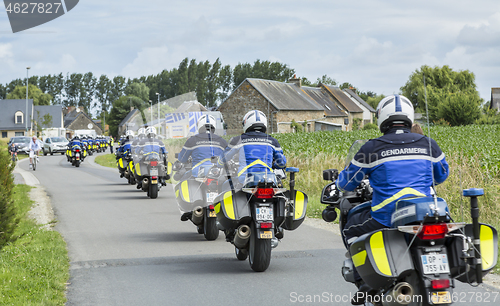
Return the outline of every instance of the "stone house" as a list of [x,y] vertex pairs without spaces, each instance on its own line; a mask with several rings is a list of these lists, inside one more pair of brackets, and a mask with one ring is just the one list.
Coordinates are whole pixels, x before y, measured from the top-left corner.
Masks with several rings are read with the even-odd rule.
[[360,97],[359,97],[353,89],[349,88],[348,89],[344,89],[343,91],[355,104],[363,110],[363,125],[369,123],[373,123],[376,110],[374,109],[366,102]]
[[97,123],[93,121],[91,117],[84,112],[82,107],[77,108],[73,106],[71,106],[63,110],[64,115],[64,126],[66,129],[66,135],[68,139],[72,138],[75,130],[83,130],[81,129],[90,130],[95,130],[97,135],[103,135],[102,131],[100,127]]
[[362,118],[363,110],[350,100],[339,88],[322,84],[317,87],[302,86],[300,79],[292,79],[287,83],[262,79],[246,78],[218,108],[223,115],[228,128],[227,135],[242,133],[241,124],[244,114],[250,110],[259,109],[268,116],[268,133],[284,133],[293,131],[291,125],[293,120],[304,127],[306,131],[329,130],[352,130],[352,118]]

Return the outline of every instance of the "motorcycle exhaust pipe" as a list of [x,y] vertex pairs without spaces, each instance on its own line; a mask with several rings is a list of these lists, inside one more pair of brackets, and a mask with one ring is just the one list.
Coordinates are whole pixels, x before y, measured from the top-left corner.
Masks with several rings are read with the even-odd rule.
[[413,300],[414,290],[410,284],[406,282],[400,282],[395,285],[392,289],[385,294],[382,303],[383,306],[393,306],[408,305]]
[[234,245],[238,248],[240,249],[245,248],[248,242],[251,235],[251,231],[249,226],[245,225],[241,225],[237,230],[234,239]]
[[145,191],[146,191],[148,187],[149,181],[147,178],[144,178],[142,181],[142,190]]
[[203,216],[204,214],[203,209],[201,206],[197,206],[193,211],[191,220],[195,225],[199,225],[201,224],[203,220]]

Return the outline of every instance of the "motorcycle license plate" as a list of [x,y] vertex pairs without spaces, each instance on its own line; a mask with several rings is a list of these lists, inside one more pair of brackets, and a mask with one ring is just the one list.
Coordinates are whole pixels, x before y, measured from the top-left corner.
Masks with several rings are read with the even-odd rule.
[[216,212],[214,211],[210,211],[209,213],[209,217],[216,217]]
[[152,184],[157,184],[159,182],[156,180],[152,180]]
[[80,157],[80,154],[78,153],[77,152],[75,156],[78,158]]
[[262,239],[272,239],[272,231],[261,231],[259,234],[259,238]]
[[273,213],[273,208],[271,207],[260,207],[256,208],[256,220],[261,221],[274,220]]
[[215,192],[210,192],[206,194],[207,202],[212,203],[213,203],[214,200],[217,195],[217,193]]
[[452,302],[450,292],[446,291],[441,291],[439,292],[432,292],[431,295],[431,300],[433,304],[448,304]]
[[153,176],[158,176],[158,169],[156,168],[154,168],[150,170],[150,175]]
[[431,274],[448,273],[450,272],[449,267],[447,256],[446,254],[430,254],[426,255],[421,255],[422,264],[423,266],[423,270],[424,274]]

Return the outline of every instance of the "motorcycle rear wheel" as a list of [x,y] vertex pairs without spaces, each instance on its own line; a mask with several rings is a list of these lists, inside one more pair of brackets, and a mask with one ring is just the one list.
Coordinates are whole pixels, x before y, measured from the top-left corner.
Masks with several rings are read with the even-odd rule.
[[158,185],[156,184],[149,184],[149,192],[148,194],[151,199],[156,199],[158,196]]
[[219,235],[219,231],[216,224],[216,218],[211,218],[207,216],[208,211],[207,209],[204,215],[204,225],[203,223],[204,231],[204,236],[206,240],[210,241],[215,240],[217,239]]
[[80,162],[78,159],[75,163],[75,166],[78,167],[80,166]]
[[250,226],[251,228],[251,232],[249,244],[248,256],[250,265],[252,269],[256,272],[262,272],[266,270],[269,266],[271,258],[271,239],[260,239],[256,236],[258,231],[253,221]]

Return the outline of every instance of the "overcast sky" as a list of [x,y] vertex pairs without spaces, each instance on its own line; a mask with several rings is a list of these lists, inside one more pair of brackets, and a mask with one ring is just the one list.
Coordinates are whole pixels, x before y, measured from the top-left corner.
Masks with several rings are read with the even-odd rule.
[[182,0],[118,1],[82,0],[74,9],[56,20],[13,35],[4,6],[0,13],[0,82],[4,84],[16,78],[25,78],[27,66],[31,66],[30,75],[91,72],[97,75],[136,77],[158,73],[165,69],[177,68],[183,58],[214,61],[219,57],[222,64],[234,66],[239,63],[253,63],[256,59],[283,62],[296,70],[297,75],[313,80],[326,74],[339,82],[349,82],[362,91],[372,91],[378,94],[398,93],[412,72],[424,65],[437,66],[448,65],[454,70],[469,70],[475,74],[479,93],[483,99],[490,100],[491,87],[500,87],[500,0],[435,0],[403,1],[352,0],[348,1],[326,0],[258,0],[246,1],[224,0]]

